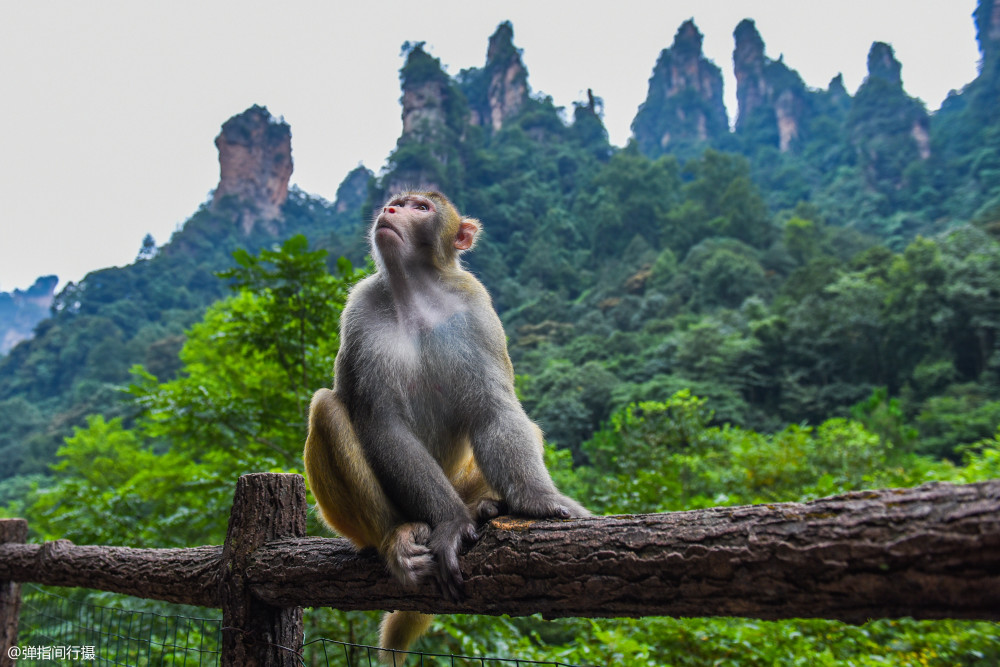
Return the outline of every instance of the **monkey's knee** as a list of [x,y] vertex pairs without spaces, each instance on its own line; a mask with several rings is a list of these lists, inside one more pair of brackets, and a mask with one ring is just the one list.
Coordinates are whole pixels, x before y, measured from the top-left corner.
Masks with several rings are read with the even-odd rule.
[[358,547],[372,546],[379,547],[394,525],[399,523],[395,512],[366,460],[345,407],[335,393],[327,389],[320,389],[314,395],[310,408],[309,431],[304,450],[305,472],[322,518],[333,530],[349,539]]
[[388,569],[404,586],[414,587],[434,570],[434,556],[427,545],[431,534],[431,527],[422,521],[400,524],[387,534],[379,549],[385,559]]

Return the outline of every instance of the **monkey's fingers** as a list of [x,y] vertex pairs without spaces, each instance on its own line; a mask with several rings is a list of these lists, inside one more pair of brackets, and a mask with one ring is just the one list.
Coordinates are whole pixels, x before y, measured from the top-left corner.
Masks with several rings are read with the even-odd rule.
[[464,580],[459,566],[457,550],[444,554],[444,557],[439,559],[439,567],[437,580],[442,594],[446,599],[457,602],[464,598]]
[[543,519],[565,519],[585,517],[590,516],[590,512],[574,500],[561,494],[548,494],[533,499],[516,507],[511,507],[514,513],[529,517]]
[[461,540],[466,544],[473,544],[479,540],[479,535],[474,525],[470,523],[463,528],[461,532]]
[[475,515],[476,521],[480,523],[484,523],[503,514],[507,513],[507,507],[505,501],[494,499],[485,499],[480,501],[476,508]]
[[434,554],[437,566],[435,578],[443,596],[452,601],[460,601],[464,596],[463,588],[464,582],[459,564],[458,555],[464,544],[478,540],[478,535],[472,522],[465,518],[440,524],[435,528],[428,545]]

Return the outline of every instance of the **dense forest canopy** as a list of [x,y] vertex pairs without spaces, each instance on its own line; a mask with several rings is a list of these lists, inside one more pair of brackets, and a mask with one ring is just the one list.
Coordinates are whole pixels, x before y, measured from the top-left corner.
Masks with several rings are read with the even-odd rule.
[[[972,480],[1000,476],[1000,115],[1000,5],[984,0],[974,15],[983,60],[979,77],[932,114],[903,90],[901,66],[886,43],[871,46],[868,77],[853,97],[837,78],[824,90],[809,89],[790,65],[764,56],[764,41],[749,19],[736,26],[734,58],[740,107],[732,130],[725,120],[719,67],[703,58],[699,29],[687,21],[657,60],[627,147],[610,146],[594,91],[568,111],[533,93],[509,22],[490,37],[486,65],[449,76],[422,43],[408,43],[401,80],[403,132],[382,174],[360,167],[346,176],[333,203],[286,186],[291,169],[288,127],[258,105],[227,121],[218,140],[222,173],[219,190],[162,248],[144,247],[130,266],[96,271],[56,295],[50,316],[0,361],[0,498],[10,514],[27,515],[37,537],[134,546],[180,546],[221,541],[236,475],[257,470],[300,471],[305,407],[313,389],[329,383],[340,312],[348,287],[364,273],[368,215],[388,194],[407,185],[439,189],[484,223],[486,238],[466,261],[491,292],[505,325],[524,405],[546,432],[556,482],[597,512],[638,512],[807,498],[865,486],[908,485],[934,479]],[[995,660],[1000,650],[997,628],[990,624],[882,622],[859,629],[818,621],[765,624],[731,620],[579,622],[545,625],[540,635],[525,621],[440,620],[446,647],[613,662],[624,654],[635,664],[684,663],[733,655],[741,632],[760,640],[744,664],[768,664],[807,652],[827,662],[867,655],[941,657],[946,661]],[[321,623],[331,633],[372,632],[372,616],[330,612]]]

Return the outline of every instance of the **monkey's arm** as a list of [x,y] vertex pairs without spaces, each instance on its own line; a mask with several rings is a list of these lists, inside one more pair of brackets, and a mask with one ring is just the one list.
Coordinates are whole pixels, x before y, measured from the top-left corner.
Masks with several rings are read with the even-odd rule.
[[512,513],[537,518],[565,518],[589,516],[589,511],[574,500],[560,493],[553,483],[544,463],[543,452],[544,448],[542,431],[526,414],[515,397],[511,387],[511,398],[497,403],[472,427],[471,440],[476,461],[488,483],[498,491]]
[[367,426],[356,426],[366,457],[389,498],[408,520],[430,524],[431,535],[427,545],[435,557],[436,567],[435,577],[444,595],[452,599],[460,599],[463,581],[458,561],[458,555],[464,542],[472,542],[478,539],[474,524],[466,506],[438,463],[399,417],[384,414],[376,421],[365,419]]

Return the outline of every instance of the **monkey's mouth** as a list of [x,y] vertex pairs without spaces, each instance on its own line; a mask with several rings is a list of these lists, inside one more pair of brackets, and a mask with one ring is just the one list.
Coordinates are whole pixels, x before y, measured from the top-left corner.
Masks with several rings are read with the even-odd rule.
[[381,231],[386,231],[390,232],[394,234],[402,240],[402,235],[399,230],[385,220],[380,219],[376,225],[375,231],[376,235]]

